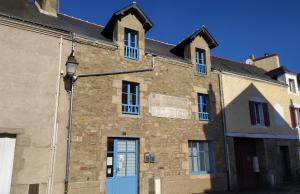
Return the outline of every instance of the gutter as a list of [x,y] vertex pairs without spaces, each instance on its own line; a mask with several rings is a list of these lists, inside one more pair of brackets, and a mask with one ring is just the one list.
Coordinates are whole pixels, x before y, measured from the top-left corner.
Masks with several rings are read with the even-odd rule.
[[151,67],[147,68],[133,70],[129,70],[125,71],[120,70],[108,72],[90,73],[78,74],[80,75],[75,76],[72,83],[70,96],[68,122],[68,130],[67,149],[67,156],[66,169],[65,184],[65,188],[64,193],[66,194],[68,193],[70,170],[70,160],[71,156],[70,153],[71,145],[72,139],[71,141],[72,135],[71,137],[72,132],[72,128],[73,108],[74,88],[75,81],[76,82],[81,76],[81,78],[90,77],[97,77],[114,75],[125,74],[136,73],[154,71],[155,57],[156,56],[152,55],[152,62]]

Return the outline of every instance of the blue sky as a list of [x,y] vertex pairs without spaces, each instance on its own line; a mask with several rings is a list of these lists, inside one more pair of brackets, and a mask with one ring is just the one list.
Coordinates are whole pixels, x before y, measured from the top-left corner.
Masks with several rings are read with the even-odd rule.
[[[252,52],[256,57],[260,57],[267,53],[275,53],[279,54],[281,64],[293,71],[300,72],[300,0],[136,0],[137,3],[154,24],[153,28],[146,34],[147,37],[170,43],[176,44],[189,35],[204,24],[220,45],[212,50],[212,54],[218,56],[244,62]],[[118,10],[131,3],[133,1],[123,0],[60,0],[60,12],[99,24],[105,25],[113,13]]]

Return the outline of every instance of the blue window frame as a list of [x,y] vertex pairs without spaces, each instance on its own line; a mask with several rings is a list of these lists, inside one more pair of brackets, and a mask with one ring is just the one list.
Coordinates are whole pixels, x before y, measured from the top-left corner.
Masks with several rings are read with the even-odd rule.
[[125,81],[123,81],[122,84],[122,113],[125,114],[135,114],[135,115],[139,114],[139,85],[140,84],[131,82]]
[[188,142],[189,154],[189,159],[190,173],[193,174],[203,174],[212,173],[213,171],[212,149],[212,146],[210,142],[208,141],[190,141]]
[[196,48],[196,70],[198,74],[205,75],[207,71],[206,72],[205,56],[205,51],[202,49]]
[[125,29],[124,46],[124,54],[125,58],[136,60],[138,59],[138,33],[139,32],[128,29]]
[[209,120],[209,116],[208,99],[208,95],[206,94],[198,94],[198,114],[199,120],[209,121],[207,120]]

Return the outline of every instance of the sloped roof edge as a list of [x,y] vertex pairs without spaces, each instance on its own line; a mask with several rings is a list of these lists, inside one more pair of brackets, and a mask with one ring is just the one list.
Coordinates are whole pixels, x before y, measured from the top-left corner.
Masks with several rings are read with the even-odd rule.
[[210,49],[212,49],[218,46],[218,44],[211,34],[209,32],[203,25],[202,27],[198,29],[185,39],[177,45],[172,49],[172,52],[176,52],[175,53],[184,48],[184,46],[194,40],[197,36],[201,35],[205,39],[208,44]]
[[131,12],[132,13],[136,14],[137,17],[141,22],[146,32],[152,28],[153,24],[151,21],[140,8],[134,1],[133,3],[115,12],[110,19],[104,28],[102,32],[102,34],[103,34],[111,38],[114,25],[117,21],[119,19],[126,15],[126,14]]

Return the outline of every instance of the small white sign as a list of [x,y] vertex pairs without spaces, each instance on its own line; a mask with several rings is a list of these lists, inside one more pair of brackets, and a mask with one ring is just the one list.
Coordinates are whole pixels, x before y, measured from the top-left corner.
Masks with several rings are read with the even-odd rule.
[[107,168],[107,174],[111,174],[112,172],[111,171],[112,169],[111,168]]
[[107,160],[107,165],[112,165],[112,157],[108,157]]

